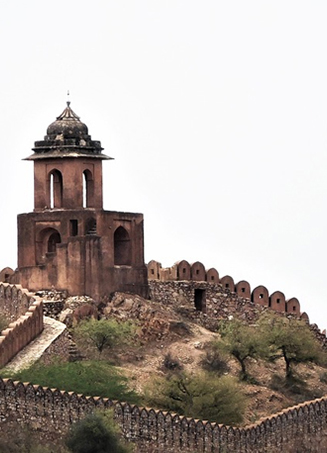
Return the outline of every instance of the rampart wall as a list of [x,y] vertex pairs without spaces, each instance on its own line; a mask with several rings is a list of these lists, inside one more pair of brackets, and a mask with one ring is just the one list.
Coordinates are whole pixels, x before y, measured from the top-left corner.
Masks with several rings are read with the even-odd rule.
[[0,431],[13,430],[17,424],[29,424],[32,428],[37,430],[42,438],[53,441],[65,433],[71,424],[96,409],[112,408],[125,436],[128,440],[136,442],[139,452],[174,452],[179,451],[188,452],[233,453],[294,452],[303,453],[327,451],[327,397],[293,407],[272,416],[265,418],[250,426],[237,428],[182,417],[175,414],[139,407],[102,398],[91,397],[15,382],[9,379],[0,379]]
[[0,341],[0,367],[2,367],[7,363],[22,349],[31,341],[39,335],[43,329],[43,309],[41,299],[31,294],[27,290],[22,289],[20,285],[11,285],[7,283],[0,283],[0,311],[11,321],[6,329],[1,332]]
[[[227,294],[229,299],[247,301],[263,307],[268,307],[280,313],[289,313],[299,317],[301,316],[300,303],[296,297],[287,299],[282,291],[276,291],[270,294],[267,288],[261,284],[252,290],[249,283],[243,279],[236,284],[231,276],[225,276],[220,278],[217,270],[213,268],[206,270],[203,264],[198,261],[192,264],[188,263],[185,259],[168,268],[162,268],[161,263],[153,260],[147,264],[148,272],[148,278],[150,286],[150,295],[153,281],[168,282],[184,282],[183,295],[189,293],[188,299],[196,304],[197,298],[199,310],[210,310],[210,305],[213,308],[214,303],[209,303],[210,299],[214,298],[213,294]],[[204,309],[204,300],[201,304],[201,296],[199,290],[195,297],[196,289],[206,291],[206,299],[207,305]],[[189,282],[190,291],[187,291],[185,282]],[[303,312],[302,317],[308,320],[307,314]]]

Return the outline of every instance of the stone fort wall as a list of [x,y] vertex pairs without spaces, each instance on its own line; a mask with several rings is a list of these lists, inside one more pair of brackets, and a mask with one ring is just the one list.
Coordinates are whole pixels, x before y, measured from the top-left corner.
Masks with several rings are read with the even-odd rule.
[[27,290],[22,289],[20,285],[11,285],[7,283],[0,283],[0,312],[9,320],[9,324],[7,328],[1,332],[0,339],[0,368],[5,365],[21,350],[31,341],[39,335],[43,329],[43,312],[42,301],[37,297],[31,294]]
[[[179,282],[179,291],[183,297],[187,299],[189,304],[194,305],[201,311],[205,312],[209,315],[217,315],[214,305],[218,304],[212,299],[220,298],[218,300],[227,299],[232,302],[238,300],[238,304],[245,305],[253,305],[270,308],[278,312],[291,314],[309,321],[308,317],[306,313],[301,313],[300,301],[295,297],[287,299],[282,291],[276,291],[269,293],[268,289],[263,285],[258,286],[252,290],[250,284],[244,280],[235,283],[231,276],[226,276],[220,277],[218,272],[214,267],[206,270],[204,265],[198,261],[192,264],[189,263],[185,260],[180,261],[168,268],[163,268],[160,262],[152,260],[147,265],[147,270],[150,293],[150,298],[165,302],[172,297],[172,294],[177,294],[171,283],[172,290],[169,295],[169,285],[157,285],[157,291],[155,288],[155,282],[158,281],[163,283],[174,282]],[[17,283],[13,282],[15,275],[14,271],[10,268],[4,268],[0,273],[0,281],[6,282]],[[163,289],[163,294],[159,294],[160,289]]]
[[[41,437],[48,440],[56,440],[59,434],[64,434],[71,424],[96,409],[112,408],[127,440],[136,442],[139,452],[164,452],[171,453],[180,450],[187,453],[202,452],[220,453],[233,452],[247,453],[278,452],[316,452],[327,451],[327,397],[304,403],[261,420],[251,426],[241,427],[230,427],[204,421],[191,419],[167,412],[134,406],[102,398],[92,397],[12,381],[0,378],[0,431],[13,431],[17,425],[28,424],[39,432]],[[0,309],[6,312],[12,322],[0,338],[0,366],[7,362],[21,349],[41,332],[43,327],[42,302],[18,285],[0,283]],[[200,304],[196,299],[197,290],[203,299],[204,290],[212,305],[205,300],[204,307],[210,311],[230,315],[231,306],[251,316],[252,308],[260,305],[223,286],[221,282],[210,283],[205,280],[171,280],[163,281],[152,279],[149,283],[153,298],[157,290],[163,303],[170,303],[172,299],[182,302]]]
[[[260,285],[252,290],[249,283],[243,279],[236,284],[231,276],[225,276],[220,278],[218,271],[213,268],[206,270],[204,265],[198,261],[192,264],[188,263],[185,259],[168,268],[162,268],[161,263],[153,260],[147,264],[150,290],[150,297],[154,299],[166,302],[175,297],[186,300],[198,309],[211,316],[217,314],[217,307],[226,301],[235,304],[246,306],[258,306],[270,308],[278,312],[291,314],[309,321],[306,313],[301,313],[300,303],[298,299],[294,297],[287,299],[282,291],[276,291],[270,294],[266,286]],[[156,285],[155,282],[165,283]]]
[[64,435],[71,424],[96,409],[113,408],[115,416],[122,429],[124,435],[128,440],[136,442],[138,452],[200,452],[223,453],[229,452],[238,453],[311,452],[327,451],[327,397],[322,398],[286,409],[279,413],[263,419],[252,425],[244,427],[231,427],[183,417],[171,413],[139,407],[102,398],[92,397],[22,383],[0,378],[0,431],[12,431],[17,423],[26,424],[37,430],[43,439],[55,441],[59,435]]

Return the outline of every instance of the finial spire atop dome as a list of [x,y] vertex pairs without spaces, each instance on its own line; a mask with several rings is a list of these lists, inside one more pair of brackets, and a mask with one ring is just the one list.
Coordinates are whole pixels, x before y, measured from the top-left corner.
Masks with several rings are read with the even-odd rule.
[[[80,117],[72,110],[70,106],[71,102],[70,101],[66,101],[67,105],[63,112],[57,117],[57,121],[69,119],[67,120],[76,120],[78,121],[86,127],[80,120]],[[49,128],[51,126],[50,124]]]

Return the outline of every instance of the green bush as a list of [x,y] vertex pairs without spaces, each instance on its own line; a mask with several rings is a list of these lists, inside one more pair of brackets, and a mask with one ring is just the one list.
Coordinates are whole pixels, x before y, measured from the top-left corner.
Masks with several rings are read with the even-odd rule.
[[132,338],[135,336],[136,326],[130,321],[119,322],[113,319],[108,320],[103,318],[99,320],[91,319],[80,322],[73,330],[74,336],[78,342],[83,343],[96,348],[100,356],[104,349],[112,349],[113,347],[131,342]]
[[95,413],[87,415],[84,419],[78,422],[71,427],[66,439],[66,445],[72,453],[127,453],[132,451],[132,446],[127,444],[120,440],[120,439],[117,427],[113,423],[111,412],[107,413]]
[[245,396],[242,394],[241,389],[236,380],[231,377],[216,377],[209,374],[202,374],[192,375],[183,373],[178,375],[174,374],[164,379],[158,379],[153,382],[146,395],[147,404],[154,407],[175,412],[190,417],[204,419],[230,425],[241,423],[243,419],[243,415],[245,408]]
[[139,402],[139,396],[133,391],[129,390],[127,383],[127,378],[122,375],[116,368],[103,361],[82,361],[84,362],[60,363],[56,363],[49,365],[38,364],[14,374],[7,376],[23,382],[29,382],[43,386],[53,388],[57,388],[84,394],[86,395],[106,397],[123,401],[127,401],[135,404]]

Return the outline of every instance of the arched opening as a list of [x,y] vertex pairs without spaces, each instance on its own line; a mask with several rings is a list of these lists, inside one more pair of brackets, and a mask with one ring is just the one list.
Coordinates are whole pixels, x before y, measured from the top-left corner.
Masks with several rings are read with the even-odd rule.
[[47,254],[52,254],[56,253],[56,247],[58,243],[61,243],[61,238],[60,234],[56,229],[52,228],[45,228],[38,233],[36,241],[36,264],[43,264],[46,260]]
[[129,235],[125,228],[119,226],[114,234],[114,265],[131,265],[131,243]]
[[49,183],[50,184],[49,191],[49,204],[51,209],[55,208],[59,208],[62,207],[63,185],[62,176],[61,172],[57,170],[53,170],[50,174]]
[[47,252],[50,253],[55,253],[56,251],[56,245],[61,242],[61,238],[59,233],[58,232],[54,232],[49,236],[47,244]]
[[83,208],[92,207],[94,206],[94,182],[92,177],[92,173],[88,170],[83,171]]

